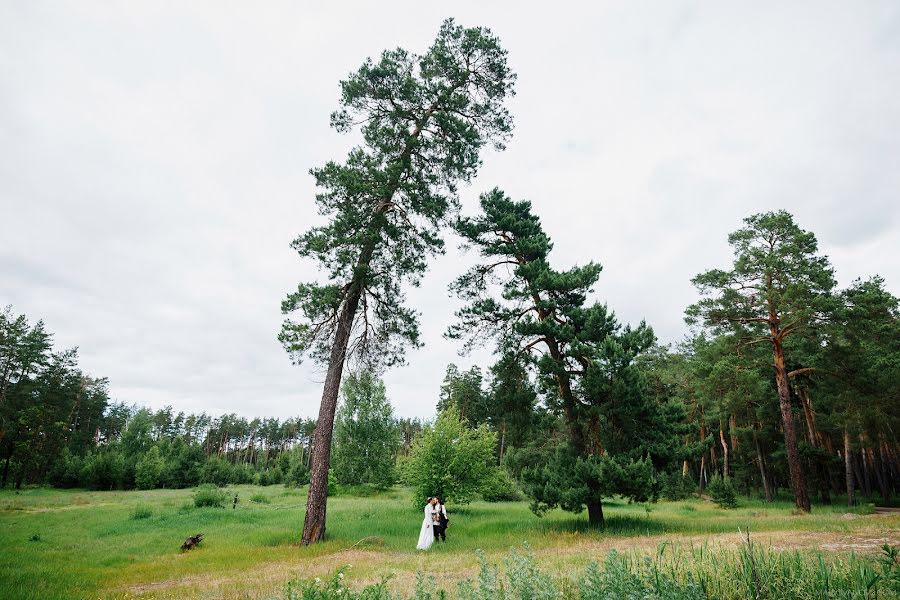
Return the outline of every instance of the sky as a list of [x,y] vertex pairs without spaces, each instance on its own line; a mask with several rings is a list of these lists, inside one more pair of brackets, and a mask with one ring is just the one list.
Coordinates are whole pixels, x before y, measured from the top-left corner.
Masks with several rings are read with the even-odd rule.
[[[317,273],[288,247],[292,239],[318,221],[310,168],[344,156],[355,140],[329,129],[329,114],[338,106],[339,82],[370,56],[397,45],[419,53],[428,47],[444,17],[490,28],[498,35],[519,78],[512,109],[517,127],[505,152],[486,151],[480,175],[460,191],[464,213],[475,212],[478,194],[498,185],[515,199],[530,199],[555,245],[552,261],[560,268],[595,260],[605,267],[594,293],[628,323],[646,319],[663,343],[679,342],[687,332],[683,309],[698,298],[689,280],[701,271],[730,264],[727,235],[753,213],[784,208],[817,237],[841,284],[880,273],[894,295],[900,292],[900,4],[892,0],[855,2],[468,2],[294,2],[52,2],[11,0],[0,4],[0,305],[45,321],[59,348],[77,346],[83,370],[109,379],[114,400],[179,411],[278,417],[317,415],[324,374],[314,365],[293,366],[277,340],[281,298]],[[490,347],[460,357],[458,344],[441,337],[459,304],[447,296],[447,284],[476,258],[460,254],[451,236],[447,254],[434,260],[420,288],[409,291],[409,303],[421,312],[424,347],[408,353],[408,364],[384,375],[389,396],[399,417],[431,417],[447,363],[489,366]]]

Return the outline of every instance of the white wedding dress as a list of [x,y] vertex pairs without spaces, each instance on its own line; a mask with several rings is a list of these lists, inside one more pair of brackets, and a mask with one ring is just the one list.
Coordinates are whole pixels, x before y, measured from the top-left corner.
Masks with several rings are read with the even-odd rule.
[[422,525],[417,545],[417,549],[422,550],[428,550],[434,542],[433,519],[434,507],[429,503],[425,507],[424,512],[425,516]]

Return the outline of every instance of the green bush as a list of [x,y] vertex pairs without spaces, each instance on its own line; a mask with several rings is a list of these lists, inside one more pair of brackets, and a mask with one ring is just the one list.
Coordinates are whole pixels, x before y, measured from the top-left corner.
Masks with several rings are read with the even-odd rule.
[[201,470],[200,481],[205,484],[212,484],[216,486],[224,486],[232,483],[234,478],[234,468],[231,463],[221,458],[211,458],[204,463]]
[[696,493],[696,485],[692,478],[688,475],[683,477],[679,471],[674,473],[661,473],[657,474],[657,479],[659,486],[660,495],[665,499],[675,501],[687,499]]
[[480,492],[481,497],[487,502],[516,501],[522,500],[523,496],[516,483],[504,469],[498,469],[492,475],[488,477]]
[[338,494],[338,484],[334,474],[333,470],[329,469],[328,473],[327,492],[328,496],[334,496]]
[[54,462],[48,475],[50,484],[55,487],[64,488],[68,488],[77,487],[80,483],[81,474],[84,464],[82,457],[72,454],[68,448],[65,448],[59,458]]
[[132,511],[130,517],[133,520],[138,520],[150,518],[152,515],[152,510],[149,506],[143,505],[137,505]]
[[264,494],[260,493],[256,493],[251,496],[250,501],[263,504],[270,504],[271,502],[270,498]]
[[95,454],[89,455],[85,460],[80,475],[81,484],[86,487],[99,490],[109,490],[121,487],[125,476],[125,462],[123,457],[118,451],[102,451]]
[[737,501],[735,488],[730,478],[725,480],[716,473],[709,481],[706,490],[714,503],[723,508],[732,509],[737,507]]
[[285,476],[284,481],[285,484],[291,487],[299,487],[308,484],[310,481],[310,475],[309,470],[305,464],[299,460],[294,461],[296,462],[292,462],[290,467]]
[[284,479],[283,473],[279,467],[267,469],[259,473],[258,481],[258,485],[263,486],[275,485],[283,483]]
[[194,504],[195,507],[224,507],[227,500],[227,494],[224,490],[211,484],[205,484],[198,487],[193,496]]

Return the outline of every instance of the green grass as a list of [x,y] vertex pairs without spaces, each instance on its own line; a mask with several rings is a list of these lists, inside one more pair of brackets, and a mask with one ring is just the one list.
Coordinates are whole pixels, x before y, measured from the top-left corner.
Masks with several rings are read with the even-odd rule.
[[[272,487],[232,486],[227,492],[240,495],[237,508],[193,508],[193,490],[90,492],[41,488],[0,492],[0,598],[16,598],[199,597],[266,598],[278,592],[288,579],[329,573],[342,564],[355,561],[354,581],[375,581],[383,574],[394,574],[397,589],[411,589],[417,569],[434,574],[443,582],[470,576],[477,571],[476,548],[499,560],[512,548],[527,542],[542,565],[557,571],[583,567],[593,560],[601,560],[610,549],[652,549],[663,540],[699,544],[706,540],[735,539],[738,529],[750,529],[760,542],[795,547],[796,540],[809,538],[809,547],[824,539],[897,537],[900,516],[842,517],[847,512],[866,513],[866,507],[849,511],[845,506],[815,507],[812,515],[795,515],[789,502],[769,504],[742,499],[739,508],[727,511],[701,500],[645,505],[606,501],[607,526],[602,532],[588,529],[585,516],[553,511],[540,519],[531,514],[525,501],[452,507],[448,544],[425,554],[413,550],[422,518],[404,489],[392,489],[362,497],[337,496],[328,502],[328,542],[308,548],[297,545],[304,509],[306,491]],[[178,548],[187,536],[202,532],[206,536],[199,549],[182,554]],[[269,504],[248,501],[257,493],[269,498]],[[133,518],[148,509],[151,516]]]

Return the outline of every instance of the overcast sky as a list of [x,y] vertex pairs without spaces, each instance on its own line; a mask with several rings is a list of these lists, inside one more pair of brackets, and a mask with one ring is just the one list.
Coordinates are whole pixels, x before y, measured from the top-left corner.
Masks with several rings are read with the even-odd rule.
[[[830,256],[841,284],[879,272],[896,295],[900,290],[900,3],[885,2],[422,2],[48,2],[8,0],[0,4],[0,304],[46,322],[60,347],[78,346],[84,371],[109,378],[114,399],[158,408],[170,403],[177,410],[279,417],[317,414],[323,375],[313,367],[293,367],[277,340],[280,300],[300,281],[317,277],[289,248],[290,240],[317,220],[309,168],[343,156],[353,140],[328,129],[329,113],[337,107],[338,82],[366,58],[392,46],[423,52],[447,15],[466,25],[488,25],[500,38],[519,77],[514,138],[505,153],[487,152],[480,176],[462,192],[464,211],[474,211],[478,193],[499,185],[515,198],[530,198],[555,243],[554,262],[560,267],[595,259],[605,266],[596,291],[626,321],[648,320],[664,343],[684,336],[683,309],[697,297],[688,280],[700,271],[729,264],[727,237],[751,213],[784,208],[818,236],[821,250]],[[457,305],[447,297],[446,285],[472,257],[460,259],[453,242],[409,299],[421,312],[425,346],[385,378],[398,415],[431,417],[446,363],[489,365],[489,351],[459,358],[457,345],[441,338]]]

